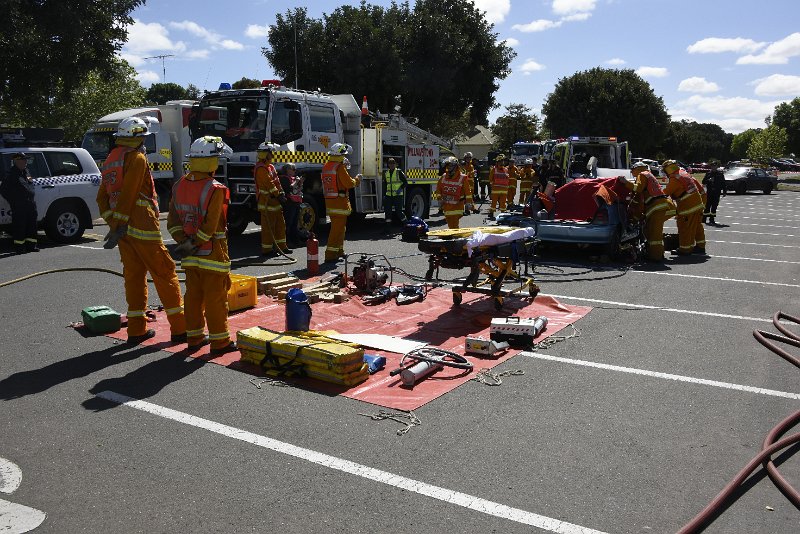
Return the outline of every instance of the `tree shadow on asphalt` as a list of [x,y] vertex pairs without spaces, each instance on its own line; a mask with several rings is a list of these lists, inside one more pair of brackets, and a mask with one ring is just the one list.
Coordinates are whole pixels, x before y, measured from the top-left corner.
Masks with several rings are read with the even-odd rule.
[[[144,399],[154,396],[165,387],[190,375],[205,365],[207,363],[199,358],[193,358],[185,359],[180,357],[181,353],[177,353],[148,363],[120,377],[101,380],[88,391],[94,395],[106,391],[111,391],[138,399]],[[92,397],[82,402],[82,406],[88,410],[98,412],[117,407],[120,404],[97,397]]]
[[130,361],[147,354],[158,352],[162,348],[161,344],[145,346],[135,346],[121,343],[105,349],[88,353],[72,358],[59,361],[36,370],[26,371],[15,373],[0,381],[0,400],[11,400],[43,392],[53,387],[67,382],[71,380],[81,378],[111,366]]

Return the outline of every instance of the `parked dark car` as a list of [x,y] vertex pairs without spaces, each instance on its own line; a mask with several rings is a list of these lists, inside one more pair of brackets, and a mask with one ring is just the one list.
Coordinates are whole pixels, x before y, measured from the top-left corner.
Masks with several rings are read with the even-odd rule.
[[725,178],[725,187],[727,191],[733,191],[738,194],[743,194],[751,190],[759,190],[766,194],[770,194],[777,185],[777,177],[769,174],[764,168],[754,167],[733,167],[725,170],[724,174]]

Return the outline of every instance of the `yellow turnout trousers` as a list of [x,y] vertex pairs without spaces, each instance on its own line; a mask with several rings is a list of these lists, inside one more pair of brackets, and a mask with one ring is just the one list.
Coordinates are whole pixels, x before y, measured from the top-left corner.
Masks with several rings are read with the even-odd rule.
[[229,273],[214,272],[206,269],[185,267],[186,285],[185,303],[186,311],[187,341],[189,346],[198,345],[203,341],[205,333],[204,328],[207,323],[210,343],[212,349],[218,349],[226,347],[231,341],[228,326],[228,291],[231,286]]
[[497,193],[493,191],[491,194],[491,202],[490,213],[493,214],[497,205],[502,212],[506,209],[507,191],[497,192]]
[[[445,218],[449,229],[459,228],[460,219],[464,213],[465,201],[461,201],[456,203],[444,203],[442,207]],[[471,199],[471,196],[466,197]]]
[[664,254],[663,229],[665,221],[669,218],[667,214],[670,204],[664,199],[659,199],[652,202],[652,206],[646,208],[644,232],[647,243],[647,253],[648,259],[659,261],[664,259]]
[[266,210],[261,212],[261,243],[262,253],[267,253],[272,252],[276,243],[280,250],[286,249],[286,227],[282,207],[279,201],[275,198],[270,198],[267,203]]
[[186,330],[186,324],[179,282],[175,270],[175,265],[162,241],[147,241],[136,239],[126,235],[121,238],[118,245],[123,269],[125,291],[128,308],[128,324],[127,328],[128,336],[140,336],[146,333],[146,315],[148,300],[147,273],[151,276],[158,295],[165,309],[170,326],[171,335],[183,334]]

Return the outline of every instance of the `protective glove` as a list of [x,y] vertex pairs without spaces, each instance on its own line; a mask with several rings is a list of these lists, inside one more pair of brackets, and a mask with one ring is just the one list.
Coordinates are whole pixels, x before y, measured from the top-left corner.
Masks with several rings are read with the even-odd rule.
[[187,239],[177,245],[174,249],[174,253],[178,259],[183,259],[188,256],[194,255],[199,249],[199,245],[195,245],[192,239]]
[[117,246],[119,241],[123,236],[127,234],[127,225],[121,225],[115,230],[110,230],[104,238],[103,247],[105,249],[112,249]]
[[278,200],[282,207],[285,207],[287,203],[287,198],[285,194],[283,193],[282,193],[278,196]]

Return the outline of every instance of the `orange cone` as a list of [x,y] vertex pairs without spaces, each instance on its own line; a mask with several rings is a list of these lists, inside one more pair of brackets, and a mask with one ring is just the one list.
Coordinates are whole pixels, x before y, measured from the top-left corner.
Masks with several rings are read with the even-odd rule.
[[365,116],[369,115],[368,105],[366,96],[363,97],[363,98],[361,110],[361,116]]

